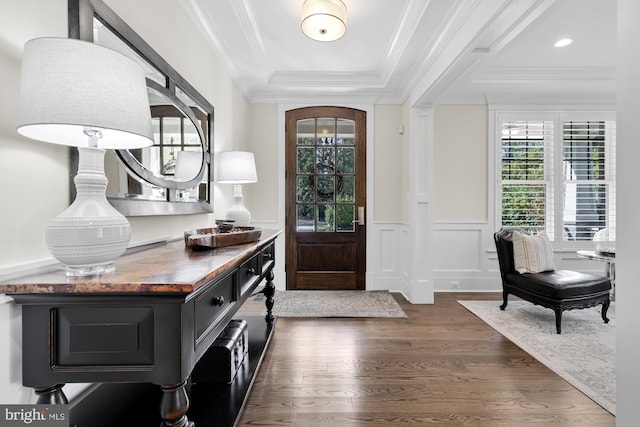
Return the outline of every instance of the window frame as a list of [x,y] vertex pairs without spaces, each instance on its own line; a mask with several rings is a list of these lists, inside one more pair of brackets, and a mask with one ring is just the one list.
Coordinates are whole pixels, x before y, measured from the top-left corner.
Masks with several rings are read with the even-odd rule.
[[[564,186],[565,182],[563,172],[563,124],[568,121],[609,121],[616,122],[616,114],[614,109],[605,107],[591,108],[584,108],[574,107],[558,109],[557,107],[541,106],[530,107],[509,106],[489,107],[489,140],[491,157],[489,161],[490,170],[493,175],[491,192],[494,229],[500,229],[502,222],[502,123],[509,121],[553,121],[553,136],[551,141],[545,141],[545,182],[548,178],[548,161],[553,163],[553,175],[551,179],[550,189],[552,193],[550,206],[547,200],[545,215],[545,228],[552,227],[551,240],[555,250],[574,250],[582,248],[595,248],[595,242],[589,241],[565,241],[563,237],[563,208]],[[605,138],[605,169],[607,176],[605,182],[613,182],[615,186],[615,127],[612,134],[613,138]],[[615,216],[615,190],[612,195],[608,196],[608,217]],[[612,172],[614,176],[612,180],[610,177]],[[609,213],[613,208],[613,214]]]

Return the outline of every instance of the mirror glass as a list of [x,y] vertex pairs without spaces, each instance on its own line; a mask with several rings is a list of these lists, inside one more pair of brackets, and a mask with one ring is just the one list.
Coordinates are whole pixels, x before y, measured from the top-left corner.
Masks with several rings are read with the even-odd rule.
[[[145,70],[154,135],[154,145],[140,149],[107,151],[105,158],[105,172],[109,180],[106,196],[114,206],[126,216],[200,213],[213,211],[210,185],[211,167],[213,107],[121,19],[100,0],[69,0],[69,36],[93,42],[120,52],[136,61]],[[77,164],[76,153],[72,153],[72,170]],[[75,186],[71,185],[72,195],[75,198]]]

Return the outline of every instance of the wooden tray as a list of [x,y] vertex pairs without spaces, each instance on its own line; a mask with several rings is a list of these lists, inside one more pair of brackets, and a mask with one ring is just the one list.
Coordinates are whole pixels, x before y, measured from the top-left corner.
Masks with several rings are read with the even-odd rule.
[[231,232],[223,233],[218,232],[216,227],[210,228],[196,229],[185,231],[184,236],[186,246],[193,249],[207,249],[228,246],[255,241],[259,240],[261,235],[262,229],[259,227],[245,227],[237,226]]

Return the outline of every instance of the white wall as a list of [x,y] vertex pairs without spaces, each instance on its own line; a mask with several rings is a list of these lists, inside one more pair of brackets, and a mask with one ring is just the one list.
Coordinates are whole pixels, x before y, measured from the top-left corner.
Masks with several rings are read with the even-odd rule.
[[[374,105],[375,114],[373,152],[374,163],[370,166],[375,171],[374,178],[374,222],[379,223],[389,222],[396,223],[402,218],[404,195],[402,189],[402,174],[398,172],[402,170],[403,138],[404,133],[409,131],[408,124],[404,125],[401,105]],[[401,125],[403,129],[403,134],[399,130]]]
[[280,182],[279,170],[285,160],[279,158],[278,147],[278,109],[277,104],[251,104],[248,122],[250,123],[245,149],[254,153],[259,185],[253,184],[244,186],[243,191],[245,198],[245,205],[251,213],[253,221],[268,223],[277,223],[278,213],[278,186]]
[[488,118],[487,105],[443,105],[437,107],[434,114],[435,132],[434,156],[438,161],[434,163],[433,172],[434,185],[433,196],[433,214],[435,222],[468,222],[487,221],[487,194]]
[[435,124],[434,150],[433,185],[434,247],[434,281],[436,290],[499,290],[499,283],[495,279],[497,275],[497,262],[491,251],[493,243],[490,237],[493,230],[489,223],[488,152],[488,113],[486,105],[442,105],[435,108],[434,120]]
[[[5,196],[0,211],[0,267],[50,258],[44,242],[44,229],[49,220],[65,208],[68,200],[68,148],[31,141],[18,137],[15,128],[21,58],[24,43],[31,38],[46,36],[66,36],[66,0],[54,0],[44,3],[33,0],[4,4],[0,19],[0,78],[3,83],[3,94],[0,98],[0,180],[3,184]],[[0,347],[0,403],[33,402],[33,393],[21,386],[21,309],[3,294],[0,298],[0,341],[6,344]]]
[[[373,189],[366,189],[373,192],[373,221],[368,224],[368,264],[369,270],[367,288],[373,290],[391,290],[403,292],[408,296],[407,267],[403,253],[403,230],[407,227],[403,222],[403,214],[406,210],[406,191],[403,185],[403,164],[406,147],[405,140],[410,132],[408,118],[404,118],[402,105],[374,105],[374,131],[372,147],[373,151],[373,164],[367,166],[373,170]],[[401,135],[399,127],[404,127]]]
[[637,397],[640,393],[640,370],[638,366],[640,359],[640,347],[638,335],[640,288],[637,284],[638,270],[636,266],[640,257],[640,247],[638,243],[640,235],[637,225],[638,213],[640,209],[638,163],[640,156],[640,144],[638,144],[638,119],[640,115],[640,107],[638,101],[640,97],[640,58],[637,45],[640,38],[640,28],[637,21],[640,14],[640,3],[636,0],[618,0],[618,64],[617,97],[618,107],[617,130],[617,230],[617,279],[616,308],[617,386],[616,425],[623,427],[637,426],[639,413]]
[[68,148],[29,140],[19,137],[15,130],[21,58],[24,43],[31,38],[46,36],[67,37],[66,0],[54,0],[44,3],[32,0],[3,5],[0,17],[0,77],[3,82],[3,90],[0,99],[0,177],[3,183],[5,196],[0,211],[0,266],[50,257],[44,242],[43,231],[50,218],[54,217],[68,205]]
[[[0,18],[0,78],[4,84],[0,101],[0,180],[3,184],[3,200],[0,212],[0,280],[14,274],[24,268],[53,263],[44,242],[44,230],[49,221],[67,207],[69,199],[69,148],[28,140],[15,133],[16,112],[21,58],[24,43],[32,38],[48,36],[67,37],[67,0],[22,0],[13,2],[3,2]],[[163,0],[160,8],[155,0],[106,0],[107,4],[215,106],[214,143],[216,152],[244,146],[248,133],[249,105],[180,6],[178,0]],[[7,404],[34,402],[32,390],[21,387],[21,324],[20,307],[15,305],[10,298],[0,295],[0,342],[7,343],[0,347],[0,402]],[[232,189],[228,186],[216,186],[214,214],[130,218],[132,229],[132,244],[164,237],[181,235],[185,229],[210,225],[214,217],[220,217],[230,203]]]

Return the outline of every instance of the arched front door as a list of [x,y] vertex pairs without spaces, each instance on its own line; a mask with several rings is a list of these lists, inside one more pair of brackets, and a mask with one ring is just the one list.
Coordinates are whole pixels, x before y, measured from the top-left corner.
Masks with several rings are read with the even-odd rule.
[[365,203],[366,199],[366,112],[350,108],[336,107],[311,107],[286,111],[286,254],[285,265],[288,289],[365,289],[366,243]]

